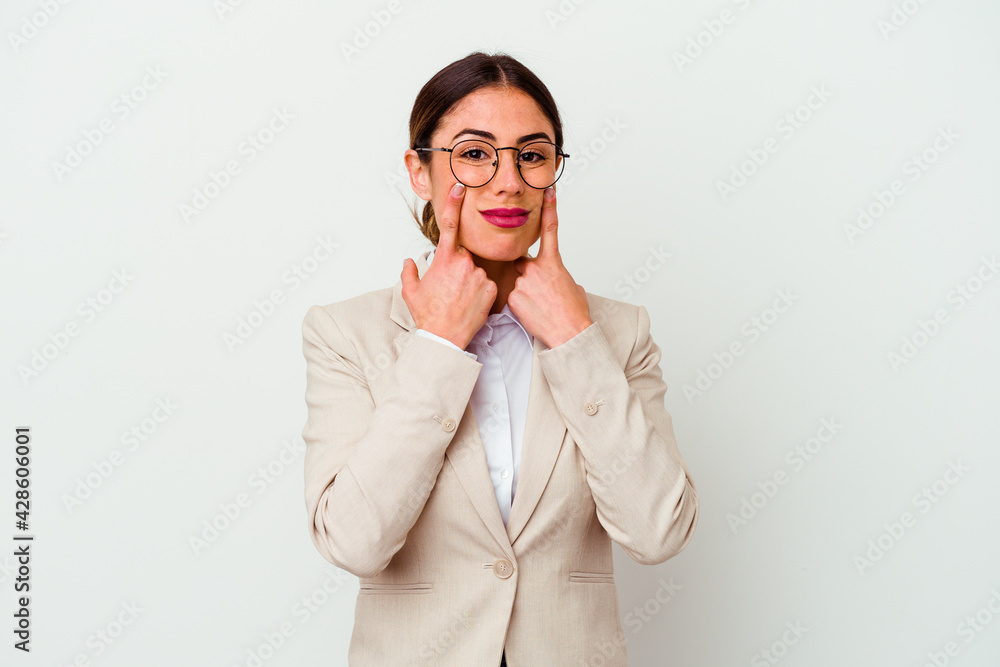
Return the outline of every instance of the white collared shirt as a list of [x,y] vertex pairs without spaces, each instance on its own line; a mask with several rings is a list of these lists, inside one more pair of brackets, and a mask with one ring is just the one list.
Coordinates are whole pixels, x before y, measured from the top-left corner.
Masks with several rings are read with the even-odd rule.
[[[524,434],[533,358],[533,339],[506,304],[501,312],[489,315],[466,349],[461,351],[453,342],[418,328],[416,334],[442,343],[462,352],[483,365],[470,399],[485,450],[488,466],[503,523],[507,524],[516,487]],[[435,253],[432,249],[427,260],[429,266]]]

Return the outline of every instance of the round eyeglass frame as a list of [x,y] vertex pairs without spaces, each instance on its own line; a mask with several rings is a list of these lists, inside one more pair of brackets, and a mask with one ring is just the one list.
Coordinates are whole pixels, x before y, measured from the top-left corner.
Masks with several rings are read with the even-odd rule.
[[[554,146],[556,151],[556,155],[565,158],[570,158],[569,154],[564,153],[558,145],[548,141],[532,141],[519,149],[513,146],[498,148],[486,141],[479,139],[465,139],[458,142],[451,148],[440,148],[418,147],[414,148],[415,151],[432,152],[440,151],[449,153],[449,168],[457,181],[470,188],[476,188],[483,187],[492,181],[499,169],[499,150],[516,150],[515,162],[520,178],[525,184],[534,189],[544,190],[553,185],[558,181],[565,169],[565,160],[560,163],[559,171],[554,181],[545,187],[536,187],[527,182],[521,170],[520,159],[521,152],[525,149],[534,144],[542,143]],[[455,172],[451,159],[454,151],[459,145],[466,142],[475,142],[484,144],[494,149],[497,157],[494,165],[494,174],[484,183],[477,186],[472,186],[461,181]]]

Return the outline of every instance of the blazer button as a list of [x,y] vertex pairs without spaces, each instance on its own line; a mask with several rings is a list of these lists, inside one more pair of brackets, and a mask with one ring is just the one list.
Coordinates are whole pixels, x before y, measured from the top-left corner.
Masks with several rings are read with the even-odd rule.
[[454,419],[449,418],[442,421],[442,427],[444,431],[449,432],[454,431],[456,427],[456,423]]
[[598,412],[598,405],[593,402],[588,402],[585,406],[585,410],[587,414],[592,416]]
[[500,558],[493,565],[493,571],[498,578],[505,579],[510,577],[513,572],[512,564],[508,560]]

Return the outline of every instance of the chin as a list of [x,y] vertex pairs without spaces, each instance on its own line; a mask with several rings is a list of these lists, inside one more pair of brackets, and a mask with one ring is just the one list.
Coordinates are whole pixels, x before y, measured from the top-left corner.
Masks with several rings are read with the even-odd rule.
[[510,243],[502,243],[504,244],[492,243],[487,246],[476,249],[470,249],[471,252],[482,259],[492,261],[514,261],[520,257],[525,256],[530,245],[512,239]]
[[474,252],[474,254],[482,259],[492,261],[514,261],[525,253],[517,253],[516,251],[506,252],[493,251],[491,252]]

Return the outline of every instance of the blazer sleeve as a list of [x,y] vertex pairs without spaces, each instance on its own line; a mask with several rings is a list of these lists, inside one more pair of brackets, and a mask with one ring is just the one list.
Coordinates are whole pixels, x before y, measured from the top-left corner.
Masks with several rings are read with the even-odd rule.
[[539,362],[556,404],[585,461],[587,480],[594,498],[598,519],[613,541],[619,544],[634,561],[649,565],[661,563],[681,552],[691,539],[700,513],[697,491],[676,444],[671,417],[664,404],[666,388],[659,365],[661,352],[650,336],[650,320],[645,306],[638,306],[637,337],[624,370],[597,322],[562,344],[539,353]]
[[[359,577],[374,577],[385,568],[404,543],[408,533],[420,515],[444,463],[444,455],[470,399],[482,365],[459,352],[412,332],[404,333],[399,355],[394,364],[378,368],[364,368],[357,351],[325,308],[312,305],[302,323],[303,351],[306,362],[306,388],[307,420],[302,433],[306,448],[304,465],[305,495],[310,537],[324,559]],[[379,380],[387,382],[376,406],[368,381],[368,373],[388,373]]]

